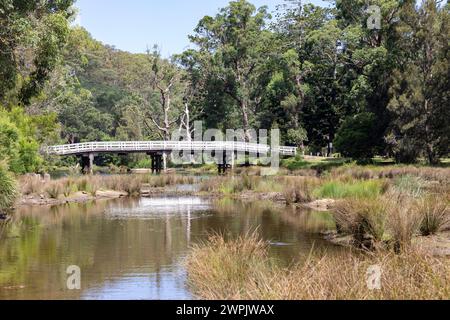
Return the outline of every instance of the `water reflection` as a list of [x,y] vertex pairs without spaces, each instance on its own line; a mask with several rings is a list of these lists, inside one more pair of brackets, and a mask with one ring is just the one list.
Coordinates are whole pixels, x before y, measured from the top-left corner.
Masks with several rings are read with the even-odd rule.
[[[282,263],[288,264],[313,247],[328,246],[317,232],[333,227],[329,215],[310,212],[300,212],[294,209],[279,208],[267,203],[242,203],[231,201],[212,201],[193,197],[124,199],[109,201],[101,201],[85,204],[74,204],[50,208],[34,207],[20,209],[8,225],[0,228],[0,299],[188,299],[192,298],[185,284],[186,276],[183,266],[183,261],[191,245],[205,240],[211,232],[220,232],[230,237],[257,230],[264,239],[271,241],[271,254]],[[79,265],[82,272],[82,291],[70,291],[66,289],[66,268],[71,265]]]

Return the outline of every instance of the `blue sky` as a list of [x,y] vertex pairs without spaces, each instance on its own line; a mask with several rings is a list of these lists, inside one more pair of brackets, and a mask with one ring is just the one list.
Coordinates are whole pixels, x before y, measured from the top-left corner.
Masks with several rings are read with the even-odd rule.
[[[79,16],[76,23],[84,27],[92,34],[94,38],[119,49],[135,53],[143,52],[154,44],[158,44],[161,48],[164,56],[181,52],[189,46],[188,36],[193,30],[201,18],[206,15],[215,15],[219,8],[226,6],[230,0],[77,0],[76,5],[79,10]],[[275,10],[276,6],[283,3],[283,0],[249,0],[257,7],[267,5],[270,11]],[[318,4],[321,0],[314,0]]]

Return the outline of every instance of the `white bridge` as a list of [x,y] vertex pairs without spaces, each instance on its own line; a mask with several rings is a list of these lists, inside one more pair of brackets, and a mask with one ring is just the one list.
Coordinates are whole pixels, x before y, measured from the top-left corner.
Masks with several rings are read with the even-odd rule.
[[272,149],[269,145],[241,142],[211,141],[207,142],[199,141],[143,141],[129,141],[127,142],[92,142],[45,147],[43,151],[49,154],[62,156],[79,155],[84,155],[94,153],[151,153],[191,151],[214,151],[218,152],[229,151],[254,154],[267,155],[272,152],[277,152],[283,156],[296,156],[298,148],[282,146]]

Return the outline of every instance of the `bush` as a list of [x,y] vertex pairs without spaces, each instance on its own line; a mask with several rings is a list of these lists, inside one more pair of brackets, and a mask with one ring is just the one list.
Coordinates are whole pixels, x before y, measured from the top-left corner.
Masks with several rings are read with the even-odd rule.
[[9,209],[13,206],[18,195],[18,190],[16,182],[13,176],[8,172],[6,163],[0,161],[0,211]]
[[309,163],[305,161],[301,155],[297,155],[295,158],[291,158],[282,160],[281,163],[282,167],[286,168],[291,171],[299,170],[308,167]]

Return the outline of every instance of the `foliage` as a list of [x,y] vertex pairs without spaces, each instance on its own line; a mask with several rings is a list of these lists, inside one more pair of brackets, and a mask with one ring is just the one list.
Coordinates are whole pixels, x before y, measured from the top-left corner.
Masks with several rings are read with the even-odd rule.
[[9,164],[10,170],[16,173],[37,172],[40,168],[43,161],[39,153],[40,144],[48,143],[55,139],[57,134],[58,126],[55,122],[55,114],[44,114],[40,116],[30,116],[26,114],[23,109],[19,107],[15,107],[9,112],[0,108],[0,160],[8,160]]
[[15,201],[18,195],[18,192],[16,182],[13,176],[8,172],[6,164],[4,162],[0,162],[0,212],[7,209],[11,208]]

